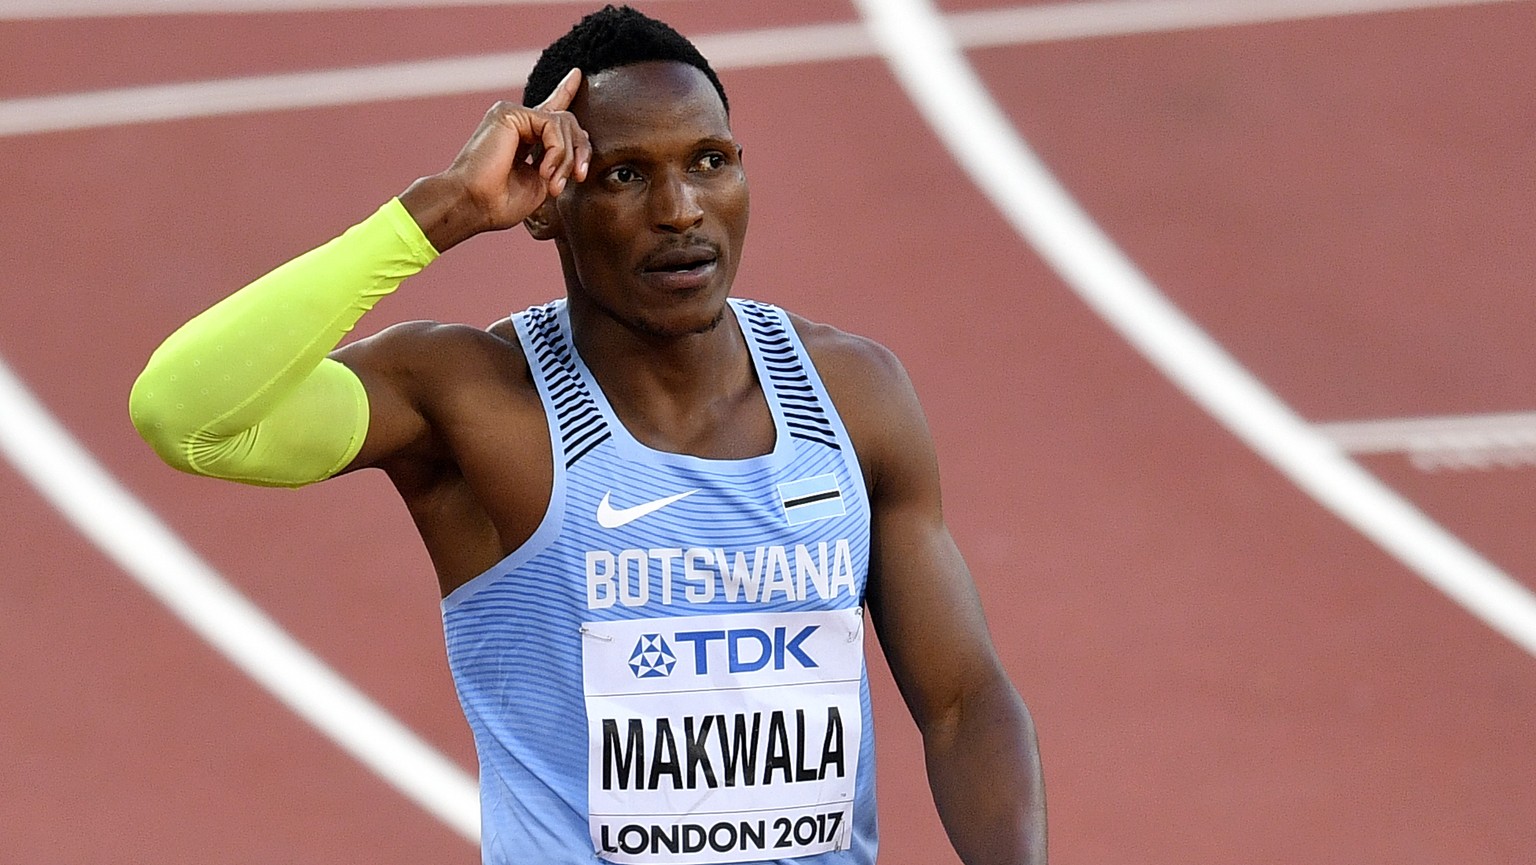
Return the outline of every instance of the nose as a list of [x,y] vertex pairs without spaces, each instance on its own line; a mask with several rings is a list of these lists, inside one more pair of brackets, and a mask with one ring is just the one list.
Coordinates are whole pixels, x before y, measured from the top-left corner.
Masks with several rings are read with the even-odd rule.
[[702,221],[704,214],[699,198],[699,191],[685,172],[667,172],[652,185],[651,205],[655,228],[665,233],[683,233],[698,226]]

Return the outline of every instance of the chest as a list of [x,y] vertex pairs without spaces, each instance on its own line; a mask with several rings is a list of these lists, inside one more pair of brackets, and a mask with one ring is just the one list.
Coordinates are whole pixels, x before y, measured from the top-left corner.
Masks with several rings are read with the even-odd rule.
[[737,460],[753,458],[770,452],[774,449],[778,432],[774,416],[761,387],[754,379],[741,388],[704,402],[674,405],[660,400],[626,400],[611,398],[609,403],[614,420],[623,427],[625,433],[649,450],[717,460]]

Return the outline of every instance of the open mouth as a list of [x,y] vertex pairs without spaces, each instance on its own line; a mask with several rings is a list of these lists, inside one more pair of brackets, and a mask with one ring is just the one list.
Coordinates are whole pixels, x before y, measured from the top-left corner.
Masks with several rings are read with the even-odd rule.
[[672,274],[684,275],[699,273],[713,266],[718,260],[718,254],[715,250],[705,247],[693,247],[662,252],[648,258],[642,269],[644,273],[661,275]]

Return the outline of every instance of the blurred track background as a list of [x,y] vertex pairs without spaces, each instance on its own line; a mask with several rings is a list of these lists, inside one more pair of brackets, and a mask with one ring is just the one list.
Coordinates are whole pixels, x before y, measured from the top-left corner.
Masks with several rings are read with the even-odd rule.
[[[931,416],[945,478],[947,516],[980,586],[1001,654],[1041,727],[1055,863],[1528,863],[1536,860],[1536,640],[1519,615],[1535,582],[1536,361],[1529,350],[1536,248],[1536,3],[1092,0],[1057,6],[945,0],[948,27],[1001,114],[1141,274],[1329,445],[1508,580],[1491,607],[1513,612],[1500,633],[1315,499],[1216,420],[1095,313],[983,193],[1008,164],[963,166],[925,121],[862,21],[878,2],[662,0],[635,4],[694,37],[722,70],[753,185],[755,216],[737,291],[879,339],[903,357]],[[346,228],[416,177],[444,167],[494,98],[516,98],[530,57],[590,7],[571,2],[493,4],[153,0],[0,1],[0,257],[9,265],[0,284],[0,554],[0,863],[478,862],[465,833],[426,811],[272,696],[140,586],[144,573],[198,567],[156,555],[181,543],[316,656],[468,775],[473,751],[445,666],[434,582],[409,520],[381,474],[361,473],[298,492],[252,489],[179,475],[159,464],[127,423],[126,395],[146,356],[172,328],[255,276]],[[412,317],[487,323],[561,291],[555,256],[515,230],[457,248],[363,320],[360,333]],[[953,863],[928,797],[916,733],[877,659],[883,864]],[[56,454],[50,417],[84,450]]]

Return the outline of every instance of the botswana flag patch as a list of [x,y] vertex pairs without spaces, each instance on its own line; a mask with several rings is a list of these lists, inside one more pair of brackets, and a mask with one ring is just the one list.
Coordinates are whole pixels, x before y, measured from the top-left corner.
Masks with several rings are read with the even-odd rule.
[[817,520],[841,516],[846,513],[842,493],[835,475],[827,474],[777,485],[778,494],[789,525],[797,525]]

